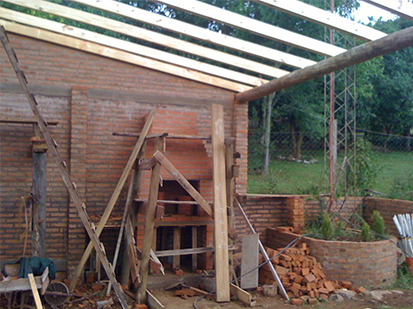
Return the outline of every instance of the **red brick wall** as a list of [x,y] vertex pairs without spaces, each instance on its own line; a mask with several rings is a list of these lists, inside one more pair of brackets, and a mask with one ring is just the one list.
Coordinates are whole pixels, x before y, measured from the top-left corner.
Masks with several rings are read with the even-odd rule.
[[[47,97],[37,96],[40,108],[47,119],[59,121],[59,125],[50,131],[58,143],[61,155],[67,163],[81,195],[85,200],[90,215],[101,215],[117,183],[137,138],[112,136],[112,132],[138,133],[144,124],[144,117],[154,106],[159,108],[152,131],[197,135],[210,135],[210,110],[204,105],[170,105],[166,102],[141,102],[138,95],[134,100],[107,100],[89,95],[91,89],[121,90],[172,96],[184,93],[193,99],[193,104],[202,99],[218,99],[233,97],[229,91],[113,60],[24,37],[10,34],[9,38],[16,51],[21,68],[25,71],[29,84],[68,89],[66,97]],[[0,163],[0,234],[0,260],[15,259],[23,250],[15,229],[21,220],[18,216],[18,204],[21,196],[30,191],[32,167],[28,145],[30,138],[33,134],[31,126],[1,124]],[[85,246],[85,234],[73,206],[68,203],[69,198],[52,158],[48,153],[47,255],[53,258],[64,258],[68,255],[71,269],[76,266]],[[199,141],[167,140],[166,155],[187,178],[200,180],[200,190],[207,200],[212,201],[210,143]],[[238,163],[242,164],[237,188],[238,192],[246,192],[247,169],[247,104],[233,106],[231,101],[225,108],[225,121],[226,137],[236,138],[235,148],[242,156]],[[24,95],[12,93],[6,89],[0,96],[0,112],[3,117],[31,117],[31,113]],[[17,80],[5,53],[0,48],[0,79],[2,84],[17,84]],[[121,214],[126,197],[127,182],[114,211],[115,216]],[[142,197],[147,194],[149,172],[144,173]],[[151,156],[154,147],[150,141],[147,151],[147,157]],[[163,179],[171,179],[170,175],[163,171]],[[70,238],[66,249],[66,238]],[[212,242],[208,238],[206,246]]]
[[[365,286],[370,288],[374,288],[391,285],[396,281],[397,261],[397,248],[395,244],[388,240],[373,242],[328,241],[305,237],[299,242],[305,242],[309,247],[313,256],[322,264],[324,272],[329,280],[351,281],[356,286]],[[280,232],[273,229],[267,229],[267,246],[274,249],[284,247],[299,236],[298,234]]]
[[393,221],[393,216],[399,214],[413,213],[413,202],[411,201],[398,200],[368,197],[363,200],[364,211],[363,209],[363,216],[370,225],[372,222],[372,214],[374,210],[378,210],[383,217],[385,221],[386,227],[390,230],[391,234],[399,236],[399,233]]

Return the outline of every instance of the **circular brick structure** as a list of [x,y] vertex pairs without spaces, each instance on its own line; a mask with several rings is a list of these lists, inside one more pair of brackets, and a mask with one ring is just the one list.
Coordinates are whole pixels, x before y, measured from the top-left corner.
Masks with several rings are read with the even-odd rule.
[[[307,237],[303,237],[301,241],[307,243],[311,251],[310,255],[314,256],[322,264],[324,272],[329,280],[351,281],[356,287],[363,286],[370,288],[376,288],[390,285],[395,282],[397,275],[397,247],[393,242],[386,240],[370,242],[332,241],[328,241]],[[284,246],[299,236],[301,236],[297,234],[277,231],[274,229],[267,229],[267,245],[272,248],[278,248]]]

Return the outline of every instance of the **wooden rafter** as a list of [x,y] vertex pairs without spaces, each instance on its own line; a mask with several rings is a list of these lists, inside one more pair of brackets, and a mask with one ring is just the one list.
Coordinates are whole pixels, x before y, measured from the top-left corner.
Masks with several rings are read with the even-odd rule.
[[224,23],[231,26],[277,41],[324,56],[335,56],[345,51],[345,49],[290,31],[238,14],[234,13],[230,11],[221,9],[212,5],[193,0],[151,0],[149,1],[159,2],[174,8],[186,11],[199,16]]
[[38,39],[60,45],[95,54],[117,60],[137,65],[151,69],[178,76],[184,78],[211,85],[234,91],[241,92],[251,88],[251,87],[224,79],[174,65],[122,51],[91,42],[74,38],[44,30],[29,27],[0,19],[0,25],[3,25],[7,31],[18,34]]
[[267,82],[266,80],[223,68],[187,58],[144,46],[134,43],[100,34],[90,31],[70,26],[67,25],[11,10],[0,8],[0,18],[8,19],[16,22],[65,35],[118,49],[135,54],[149,57],[156,60],[162,61],[208,74],[231,80],[251,86],[258,86]]
[[390,12],[401,17],[411,20],[413,20],[413,4],[407,3],[409,2],[404,2],[393,0],[394,1],[386,0],[361,0],[363,1],[373,5]]
[[367,26],[358,23],[324,10],[297,0],[279,0],[275,1],[271,0],[251,0],[253,1],[267,6],[283,12],[289,14],[296,16],[300,18],[314,22],[350,35],[353,35],[359,38],[370,41],[384,37],[387,34]]
[[264,75],[277,78],[290,73],[287,71],[270,66],[222,52],[218,51],[214,49],[208,48],[163,34],[127,24],[122,22],[103,17],[98,15],[56,4],[45,1],[36,1],[36,2],[20,0],[6,0],[5,2],[11,3],[55,15],[115,32],[171,48],[195,55],[201,57],[237,67]]
[[301,57],[296,56],[270,48],[215,32],[167,17],[140,9],[133,6],[121,3],[117,1],[105,0],[71,0],[74,2],[93,7],[147,24],[153,25],[160,28],[168,30],[203,41],[241,52],[290,66],[296,68],[301,68],[315,64],[315,62]]
[[379,56],[383,55],[408,47],[413,46],[413,26],[391,34],[381,39],[374,41],[355,47],[344,53],[338,56],[326,59],[312,66],[293,72],[288,75],[276,80],[274,80],[264,85],[236,95],[235,100],[239,102],[248,102],[301,83],[347,67],[353,65],[360,63]]

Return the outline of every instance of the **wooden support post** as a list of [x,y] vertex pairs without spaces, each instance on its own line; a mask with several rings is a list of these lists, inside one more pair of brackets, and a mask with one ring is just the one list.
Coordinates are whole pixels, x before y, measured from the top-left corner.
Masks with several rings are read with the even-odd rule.
[[[213,213],[212,209],[210,205],[189,182],[173,165],[161,152],[157,151],[154,156],[157,160],[174,178],[187,192],[205,211],[209,215],[213,218]],[[184,202],[187,203],[189,202]]]
[[[234,163],[234,145],[235,144],[231,143],[226,145],[225,154],[226,176],[226,185],[227,205],[229,214],[228,217],[228,229],[231,235],[236,235],[235,230],[235,215],[234,211],[233,204],[235,185],[235,181],[233,169]],[[232,281],[234,280],[234,284],[239,285],[233,264],[233,252],[229,250],[229,264]],[[228,241],[229,246],[232,246],[234,242],[233,239],[229,238]]]
[[[141,133],[122,174],[115,189],[107,206],[103,214],[96,231],[97,236],[99,237],[105,226],[107,221],[109,218],[123,187],[132,168],[135,162],[147,135],[151,127],[156,111],[154,108],[150,113],[148,118],[143,128]],[[76,285],[77,281],[80,276],[87,261],[92,251],[93,247],[90,242],[84,253],[73,277],[70,283],[69,289],[72,291]]]
[[[180,227],[176,227],[174,228],[173,241],[173,249],[175,250],[179,250],[181,247],[181,229]],[[180,267],[180,256],[178,255],[174,256],[173,257],[173,269],[179,269]]]
[[221,302],[230,301],[229,263],[228,258],[228,240],[226,187],[225,166],[224,124],[224,111],[222,105],[212,104],[211,110],[212,128],[212,145],[213,167],[214,199],[214,223],[215,257],[216,285],[216,301]]
[[[137,301],[142,304],[146,302],[147,297],[146,290],[148,276],[150,255],[150,250],[151,250],[154,226],[155,213],[156,209],[156,203],[158,198],[159,186],[159,179],[161,168],[160,162],[153,167],[151,177],[149,193],[148,205],[145,218],[145,222],[144,237],[141,256],[141,265],[140,274],[141,284],[139,287],[137,295]],[[158,153],[158,151],[163,151],[164,145],[164,137],[157,137],[155,144],[155,149]]]
[[[192,248],[195,249],[198,247],[197,236],[198,227],[197,226],[193,226],[192,229]],[[197,262],[198,262],[197,255],[198,254],[193,254],[192,257],[192,272],[196,272],[198,267]]]
[[[33,211],[32,234],[32,255],[37,256],[41,258],[45,258],[46,242],[46,200],[47,178],[47,146],[43,140],[42,142],[39,126],[35,122],[34,127],[35,136],[33,140],[32,154],[33,158],[33,183],[32,192],[35,199],[32,206]],[[39,148],[37,143],[45,145]]]
[[71,199],[78,212],[79,216],[86,231],[91,240],[92,245],[98,254],[102,264],[109,279],[113,285],[119,301],[123,309],[127,309],[128,306],[125,295],[121,287],[116,280],[116,278],[111,265],[108,261],[106,255],[102,249],[101,251],[101,244],[90,219],[86,211],[86,206],[82,201],[70,176],[65,164],[60,155],[56,147],[57,143],[50,135],[47,122],[37,107],[38,104],[34,96],[30,91],[25,75],[19,68],[17,59],[14,51],[11,46],[3,27],[0,27],[0,39],[9,58],[10,62],[23,89],[31,109],[36,119],[47,145],[55,159],[64,183],[69,193]]

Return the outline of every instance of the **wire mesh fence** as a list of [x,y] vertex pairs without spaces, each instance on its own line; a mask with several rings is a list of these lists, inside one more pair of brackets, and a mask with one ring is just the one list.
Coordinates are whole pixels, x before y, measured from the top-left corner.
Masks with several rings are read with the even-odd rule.
[[[313,194],[328,193],[328,162],[324,157],[324,136],[316,132],[297,133],[283,132],[275,132],[271,134],[269,174],[263,175],[264,167],[265,146],[258,132],[252,132],[249,141],[249,169],[250,173],[249,192],[254,193],[291,194]],[[356,143],[350,143],[350,148],[356,147],[356,157],[354,158],[355,176],[350,173],[345,178],[349,185],[356,187],[352,194],[360,196],[371,194],[379,196],[413,200],[413,136],[403,136],[374,132],[367,130],[358,129]],[[339,170],[344,158],[344,149],[339,147],[337,164]],[[347,152],[352,153],[352,148]],[[357,180],[352,181],[352,177]]]

